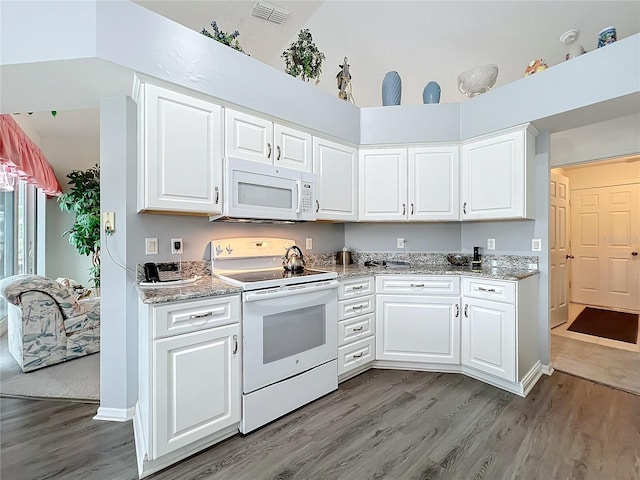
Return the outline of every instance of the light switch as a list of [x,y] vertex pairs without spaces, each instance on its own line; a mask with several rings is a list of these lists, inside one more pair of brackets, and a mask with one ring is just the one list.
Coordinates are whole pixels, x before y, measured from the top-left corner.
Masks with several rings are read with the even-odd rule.
[[487,240],[487,249],[490,250],[495,250],[495,240],[494,238],[490,238],[488,239]]
[[158,239],[156,238],[145,238],[145,254],[150,255],[157,255],[158,253]]
[[541,243],[541,239],[532,239],[532,251],[541,251],[542,249]]

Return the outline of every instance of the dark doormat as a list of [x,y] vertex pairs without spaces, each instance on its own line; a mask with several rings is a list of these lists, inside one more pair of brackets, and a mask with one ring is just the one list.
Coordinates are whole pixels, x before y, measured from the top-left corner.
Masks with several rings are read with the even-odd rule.
[[578,316],[570,326],[568,330],[599,337],[603,337],[619,341],[635,344],[638,336],[638,314],[634,314],[594,308],[586,307]]

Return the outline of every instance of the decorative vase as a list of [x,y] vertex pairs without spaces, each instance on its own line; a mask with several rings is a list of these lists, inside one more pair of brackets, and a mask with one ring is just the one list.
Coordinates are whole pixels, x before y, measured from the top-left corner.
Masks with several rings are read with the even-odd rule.
[[440,99],[441,92],[441,88],[438,83],[434,81],[430,81],[424,88],[423,93],[423,104],[430,104],[439,103]]
[[615,26],[610,26],[601,30],[598,35],[598,39],[597,48],[600,48],[611,43],[616,42],[617,38],[617,34]]
[[402,84],[399,74],[395,71],[390,71],[385,76],[382,83],[382,102],[383,106],[400,105],[401,99]]

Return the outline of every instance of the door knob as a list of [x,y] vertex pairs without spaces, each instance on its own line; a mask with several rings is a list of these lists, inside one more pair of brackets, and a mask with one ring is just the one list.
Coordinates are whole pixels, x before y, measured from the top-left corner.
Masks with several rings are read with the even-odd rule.
[[572,255],[568,255],[568,253],[565,257],[567,258],[565,259],[573,259],[576,258]]
[[630,255],[634,256],[638,256],[638,252],[636,251],[634,251],[630,253],[632,254]]

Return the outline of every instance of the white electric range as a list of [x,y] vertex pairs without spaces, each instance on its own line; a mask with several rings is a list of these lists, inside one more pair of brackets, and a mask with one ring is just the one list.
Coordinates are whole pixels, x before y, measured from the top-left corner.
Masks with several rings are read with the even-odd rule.
[[291,239],[243,237],[211,241],[212,275],[242,288],[243,388],[243,409],[240,432],[247,433],[337,388],[337,273],[305,268],[302,272],[285,271],[282,265],[285,253],[294,243]]

